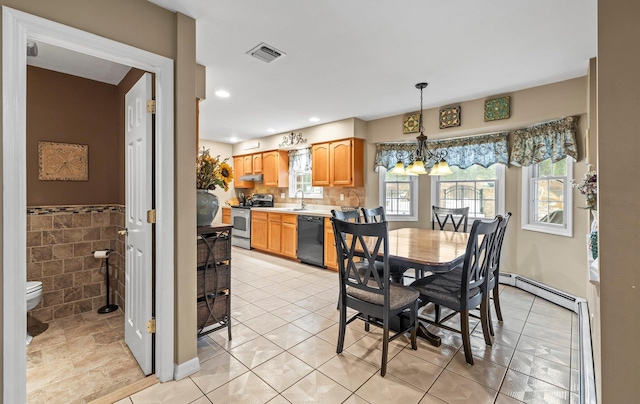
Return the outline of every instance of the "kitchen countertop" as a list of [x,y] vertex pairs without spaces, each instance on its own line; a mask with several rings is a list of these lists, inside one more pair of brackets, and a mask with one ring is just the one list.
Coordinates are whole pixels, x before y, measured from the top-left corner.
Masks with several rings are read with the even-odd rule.
[[[331,209],[319,209],[311,207],[312,208],[308,207],[303,210],[299,210],[299,208],[283,207],[252,207],[251,210],[254,211],[260,211],[276,213],[294,214],[301,215],[321,216],[326,217],[331,217]],[[337,207],[333,209],[340,209]]]

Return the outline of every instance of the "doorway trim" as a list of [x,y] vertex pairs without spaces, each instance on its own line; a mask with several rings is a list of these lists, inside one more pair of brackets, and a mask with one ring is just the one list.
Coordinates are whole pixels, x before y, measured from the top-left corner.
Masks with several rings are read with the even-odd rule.
[[2,11],[2,93],[3,101],[2,164],[3,198],[2,219],[3,335],[3,400],[8,403],[26,402],[26,348],[25,343],[26,321],[26,158],[26,37],[150,72],[156,74],[156,110],[155,189],[157,220],[156,225],[156,290],[155,294],[156,324],[155,375],[163,382],[173,379],[174,355],[174,105],[174,67],[171,59],[84,31],[3,6]]

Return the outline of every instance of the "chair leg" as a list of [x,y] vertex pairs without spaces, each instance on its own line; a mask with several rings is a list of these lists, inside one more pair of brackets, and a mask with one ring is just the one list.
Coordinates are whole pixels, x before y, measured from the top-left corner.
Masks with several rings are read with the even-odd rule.
[[337,349],[336,351],[338,355],[343,351],[345,335],[346,331],[346,306],[341,302],[339,309],[340,311],[339,335],[338,338]]
[[489,304],[489,300],[488,295],[483,297],[480,306],[480,319],[484,337],[486,345],[492,346],[493,342],[491,335],[492,335],[492,326],[490,321]]
[[493,336],[491,337],[495,336],[494,325],[493,327],[491,312],[490,305],[488,304],[489,307],[487,308],[488,316],[488,321],[490,335]]
[[502,322],[503,321],[503,317],[501,311],[500,303],[499,298],[499,285],[496,281],[496,285],[494,286],[492,294],[493,294],[494,306],[496,313],[496,318],[497,316],[498,321]]
[[386,373],[387,363],[388,352],[389,338],[389,329],[388,324],[384,324],[383,329],[383,342],[382,359],[381,372],[381,376],[384,377]]
[[[370,330],[370,326],[369,322],[365,322],[364,329],[367,332],[371,331]],[[370,321],[370,317],[368,315],[367,317],[367,321]]]
[[438,323],[440,322],[441,310],[439,305],[434,305],[435,311],[435,322]]
[[411,333],[411,344],[412,350],[417,350],[417,339],[418,321],[417,317],[418,307],[418,300],[416,300],[415,304],[411,311],[411,321],[413,325],[413,327]]
[[464,310],[460,312],[460,316],[461,330],[463,342],[463,347],[465,355],[466,362],[471,365],[475,364],[474,363],[472,354],[471,349],[469,329],[469,315],[468,310]]

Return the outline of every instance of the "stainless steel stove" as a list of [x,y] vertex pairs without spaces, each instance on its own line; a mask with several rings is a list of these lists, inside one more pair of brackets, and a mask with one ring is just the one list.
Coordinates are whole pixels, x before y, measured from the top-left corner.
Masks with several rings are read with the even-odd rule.
[[251,249],[251,207],[274,207],[274,196],[271,194],[254,194],[251,200],[247,205],[234,207],[231,208],[231,218],[233,227],[231,244],[240,248]]

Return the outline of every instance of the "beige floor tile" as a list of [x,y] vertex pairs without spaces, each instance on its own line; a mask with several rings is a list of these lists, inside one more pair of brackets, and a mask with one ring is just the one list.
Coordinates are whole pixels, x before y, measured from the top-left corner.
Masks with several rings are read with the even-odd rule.
[[548,383],[556,385],[565,390],[570,390],[570,368],[523,352],[516,351],[509,368],[516,371],[530,376]]
[[355,392],[356,394],[372,404],[383,403],[401,403],[405,404],[418,403],[424,397],[425,392],[411,385],[400,379],[388,374],[382,377],[377,373]]
[[266,333],[262,335],[272,342],[284,349],[288,349],[311,337],[312,334],[290,323],[286,323],[285,325]]
[[406,353],[415,356],[440,367],[445,368],[454,356],[458,349],[454,347],[444,344],[438,347],[433,346],[432,344],[420,338],[417,339],[418,349],[413,351],[409,346],[405,348]]
[[552,329],[568,333],[571,333],[572,328],[572,324],[569,318],[558,318],[543,314],[537,313],[532,311],[529,315],[527,319],[527,323],[535,324]]
[[316,336],[307,339],[299,344],[287,350],[292,354],[314,368],[316,368],[320,366],[336,355],[336,347],[333,345]]
[[291,403],[282,396],[283,395],[279,395],[277,396],[268,402],[268,404],[289,404]]
[[111,326],[106,319],[102,320],[98,320],[75,327],[69,329],[65,329],[65,336],[67,341],[71,341],[76,338],[83,337],[94,334],[111,330]]
[[293,403],[311,402],[324,403],[340,403],[347,399],[351,394],[351,392],[333,380],[318,371],[313,371],[302,379],[283,392],[282,395],[289,401]]
[[438,398],[427,393],[420,402],[419,404],[447,404],[446,402],[439,399]]
[[265,276],[266,277],[256,278],[249,282],[250,285],[256,288],[261,289],[267,289],[267,290],[273,285],[277,284],[278,282]]
[[570,397],[569,391],[555,385],[543,381],[522,373],[509,369],[499,393],[524,402],[542,402],[554,404],[557,403],[569,403]]
[[566,366],[571,366],[571,355],[572,351],[568,348],[542,340],[522,335],[516,347],[516,350],[529,354]]
[[[197,355],[201,363],[213,357],[223,353],[225,350],[208,336],[204,336],[197,339]],[[223,331],[227,331],[225,328]]]
[[571,321],[571,313],[570,311],[552,303],[545,301],[542,299],[537,299],[534,303],[531,308],[531,312],[554,318],[555,318],[569,322]]
[[272,311],[272,314],[274,314],[288,322],[294,321],[307,315],[312,313],[310,311],[303,308],[294,304],[290,304],[277,309]]
[[[382,338],[377,338],[374,336],[365,336],[357,341],[345,350],[347,352],[357,357],[370,363],[375,366],[381,366],[382,354]],[[399,339],[389,343],[387,362],[389,361],[403,349],[407,344]]]
[[468,378],[494,390],[498,390],[506,373],[507,368],[492,362],[483,360],[479,358],[474,358],[474,365],[470,365],[466,362],[464,353],[460,350],[454,357],[446,369],[459,375]]
[[265,314],[243,322],[247,326],[255,331],[259,334],[265,334],[288,323],[281,318],[271,313],[265,313]]
[[522,321],[526,321],[530,311],[518,308],[513,307],[509,307],[509,306],[505,304],[501,304],[501,309],[504,319],[510,318]]
[[[336,322],[339,322],[340,314],[339,310],[337,308],[336,304],[332,303],[330,303],[314,311],[317,314],[322,315],[322,316],[330,319]],[[350,313],[350,311],[349,310],[347,313],[348,317]]]
[[303,299],[310,296],[309,294],[295,289],[290,290],[290,291],[280,294],[279,297],[291,303],[294,303]]
[[504,330],[519,333],[521,333],[525,325],[525,321],[513,319],[514,318],[506,318],[501,322],[497,320],[494,316],[492,316],[493,322],[492,320],[494,330],[499,331]]
[[282,392],[314,370],[313,368],[293,355],[287,352],[284,352],[254,368],[253,372],[278,392]]
[[83,374],[80,378],[73,374],[61,381],[47,385],[46,389],[47,403],[70,403],[76,401],[82,402],[85,396],[89,396],[97,392],[105,389],[111,385],[111,381],[106,371],[99,369],[93,369]]
[[356,391],[363,384],[376,373],[379,372],[379,368],[346,352],[334,357],[318,368],[319,371],[337,382],[352,392]]
[[236,293],[236,296],[240,296],[239,297],[249,301],[253,304],[258,301],[271,297],[273,293],[271,293],[266,290],[256,289],[251,290],[240,293]]
[[370,404],[369,402],[362,398],[356,395],[357,394],[352,394],[348,399],[343,402],[343,404]]
[[250,370],[239,361],[228,353],[224,353],[201,363],[200,371],[190,376],[191,379],[203,392],[208,393]]
[[116,404],[133,404],[130,398],[128,397],[113,403]]
[[472,334],[471,340],[472,352],[473,356],[502,366],[507,367],[510,362],[515,350],[506,346],[495,343],[491,346],[486,345],[484,340],[485,339]]
[[461,403],[493,403],[497,395],[497,391],[491,389],[481,384],[466,378],[448,370],[444,370],[440,376],[429,391],[430,394],[448,403],[454,404]]
[[231,316],[234,321],[244,322],[256,317],[261,316],[267,313],[266,311],[257,306],[253,304],[248,304],[231,310]]
[[291,322],[301,328],[310,333],[315,334],[324,330],[335,324],[335,321],[315,313],[312,313]]
[[27,393],[46,387],[48,385],[58,382],[67,378],[70,374],[74,374],[74,366],[72,361],[70,358],[66,358],[41,366],[35,368],[27,369]]
[[415,356],[409,354],[410,348],[408,347],[401,352],[388,362],[387,372],[392,375],[414,386],[424,392],[428,391],[429,389],[443,370],[443,368]]
[[[359,330],[355,328],[347,326],[345,330],[345,337],[344,342],[343,349],[347,348],[357,341],[365,336],[366,332],[362,329]],[[319,337],[323,339],[336,347],[337,347],[338,338],[339,334],[339,324],[335,324],[330,327],[316,334]]]
[[260,335],[242,323],[237,324],[232,326],[231,332],[232,336],[231,340],[228,339],[228,333],[226,329],[214,332],[207,336],[222,347],[227,350],[234,348],[254,339]]
[[211,401],[205,396],[204,396],[190,403],[191,404],[211,404]]
[[156,384],[131,396],[132,404],[158,404],[162,403],[173,404],[188,404],[203,396],[202,392],[190,378],[186,378],[179,381],[173,381]]
[[246,366],[251,369],[283,352],[282,348],[272,342],[261,336],[238,347],[234,348],[229,351],[232,355]]
[[228,403],[251,404],[263,404],[276,397],[278,393],[266,383],[257,376],[251,372],[248,372],[243,375],[218,388],[206,396],[214,404],[220,403],[228,404]]
[[255,302],[255,305],[265,310],[270,312],[290,304],[289,302],[276,296],[272,296]]
[[527,323],[523,329],[522,334],[531,337],[553,343],[567,348],[571,348],[571,334],[551,329],[541,326],[535,324]]
[[519,404],[523,402],[516,399],[501,393],[499,393],[497,398],[495,402],[495,404]]
[[326,300],[316,295],[311,295],[313,296],[308,296],[293,303],[308,310],[314,312],[327,306],[330,303]]
[[[507,347],[515,349],[521,334],[505,330],[499,330],[495,329],[494,344],[498,344],[503,345]],[[473,337],[484,339],[482,330],[479,326],[472,334]]]
[[110,362],[116,357],[126,356],[127,352],[121,343],[119,341],[104,345],[97,350],[72,356],[73,363],[75,367],[75,372],[83,372],[107,365]]
[[245,305],[250,304],[250,302],[241,298],[236,296],[232,296],[231,303],[231,309],[232,311]]
[[243,282],[233,281],[232,282],[232,293],[236,295],[241,294],[243,294],[247,292],[250,292],[256,289],[255,287]]

